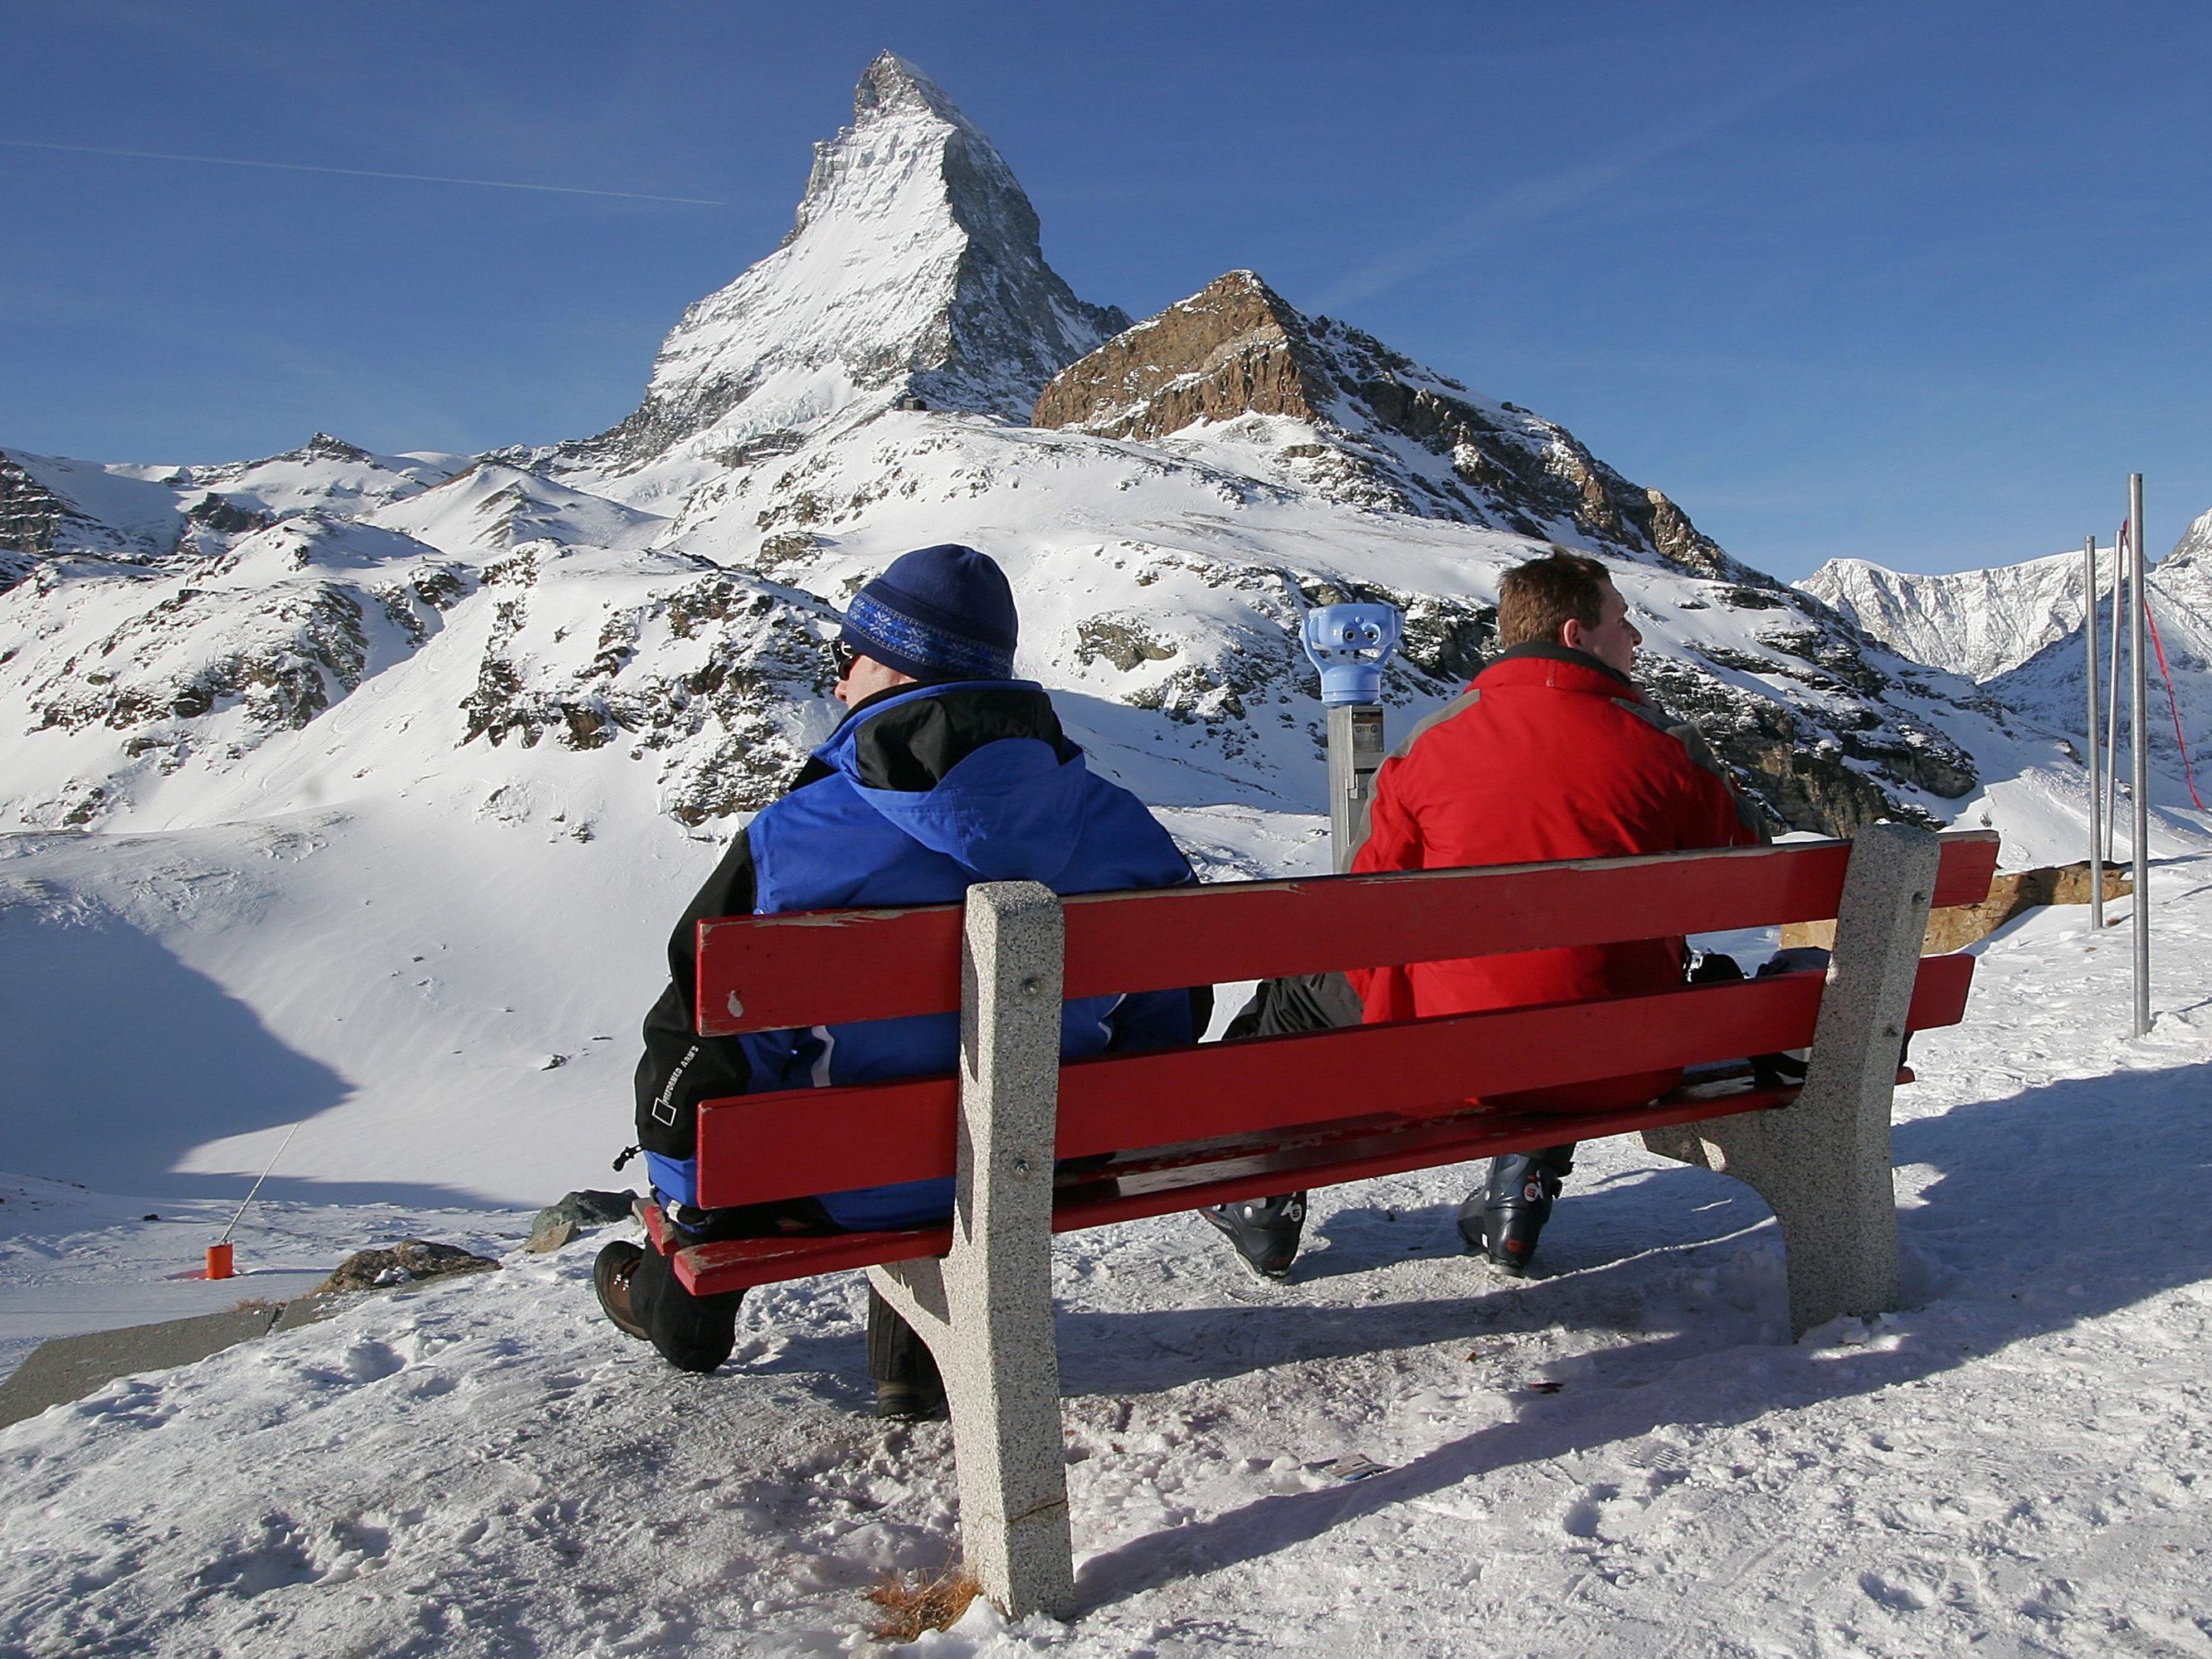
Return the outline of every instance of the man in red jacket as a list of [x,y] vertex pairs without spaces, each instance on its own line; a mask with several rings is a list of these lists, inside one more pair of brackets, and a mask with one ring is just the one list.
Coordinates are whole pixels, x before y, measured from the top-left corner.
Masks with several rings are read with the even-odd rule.
[[[1695,726],[1674,724],[1644,699],[1630,678],[1640,636],[1602,563],[1564,551],[1518,566],[1501,579],[1498,657],[1455,702],[1419,726],[1377,772],[1369,835],[1351,866],[1357,872],[1539,862],[1749,844],[1765,838],[1751,807],[1735,795]],[[1679,936],[1407,964],[1349,974],[1367,1023],[1655,992],[1682,983],[1686,945]],[[1575,1148],[1571,1143],[1493,1159],[1486,1188],[1462,1205],[1458,1225],[1469,1247],[1509,1275],[1523,1273]],[[1304,1217],[1303,1194],[1286,1194],[1208,1212],[1257,1270],[1275,1277],[1288,1270]],[[1492,1099],[1501,1109],[1589,1112],[1642,1103],[1675,1085],[1679,1073],[1648,1073]]]

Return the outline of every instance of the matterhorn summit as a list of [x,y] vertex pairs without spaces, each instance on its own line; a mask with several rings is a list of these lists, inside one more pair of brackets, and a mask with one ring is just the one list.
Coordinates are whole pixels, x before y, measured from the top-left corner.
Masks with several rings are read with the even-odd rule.
[[632,468],[708,434],[693,449],[731,450],[768,434],[802,428],[855,404],[917,399],[928,407],[1026,419],[1051,376],[1128,325],[1124,313],[1082,302],[1043,259],[1036,214],[994,145],[919,68],[886,52],[870,64],[855,90],[854,124],[817,149],[794,226],[779,247],[724,289],[694,303],[662,343],[642,404],[619,425],[578,449],[591,459]]

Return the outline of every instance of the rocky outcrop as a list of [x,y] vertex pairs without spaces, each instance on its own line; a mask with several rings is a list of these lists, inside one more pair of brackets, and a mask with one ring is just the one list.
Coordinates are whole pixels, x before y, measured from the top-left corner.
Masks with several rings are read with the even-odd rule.
[[316,1289],[313,1295],[323,1296],[395,1287],[431,1279],[494,1271],[499,1262],[449,1244],[410,1238],[391,1247],[366,1249],[351,1255]]
[[580,1232],[630,1218],[639,1201],[634,1192],[596,1189],[571,1190],[559,1200],[537,1212],[525,1249],[538,1255],[559,1249],[576,1237]]
[[156,532],[145,523],[107,523],[62,492],[67,484],[52,484],[32,469],[98,477],[103,470],[83,464],[26,456],[22,461],[0,451],[0,592],[15,586],[44,560],[59,554],[79,552],[135,562],[158,557],[174,550],[181,520]]
[[1540,538],[1555,538],[1569,526],[1576,539],[1665,561],[1695,574],[1773,588],[1776,584],[1729,559],[1663,493],[1636,486],[1595,457],[1565,429],[1507,404],[1489,404],[1358,330],[1328,318],[1306,318],[1249,270],[1237,270],[1117,337],[1057,374],[1036,403],[1034,424],[1142,441],[1160,440],[1203,422],[1228,422],[1247,415],[1280,416],[1314,428],[1318,444],[1294,444],[1282,453],[1307,482],[1352,503],[1475,523]]
[[78,731],[93,723],[130,732],[161,727],[161,743],[187,746],[191,739],[173,726],[234,708],[241,718],[234,740],[251,744],[272,732],[301,728],[359,684],[368,656],[361,599],[336,583],[285,584],[260,592],[181,587],[62,664],[52,678],[31,688],[39,730]]
[[12,586],[31,566],[28,558],[9,560],[8,556],[42,555],[54,548],[56,531],[71,512],[68,506],[5,456],[0,454],[0,585]]
[[1279,415],[1306,422],[1319,422],[1332,398],[1310,348],[1302,349],[1304,320],[1251,271],[1235,271],[1216,280],[1200,293],[1128,329],[1060,374],[1045,388],[1031,412],[1034,425],[1140,441],[1168,435],[1201,420],[1227,421],[1246,413]]

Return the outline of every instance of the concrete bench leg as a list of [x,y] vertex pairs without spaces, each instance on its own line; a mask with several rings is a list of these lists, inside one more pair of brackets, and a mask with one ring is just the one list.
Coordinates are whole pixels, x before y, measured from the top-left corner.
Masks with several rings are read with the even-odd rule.
[[1785,1243],[1792,1337],[1842,1315],[1870,1316],[1899,1305],[1899,1255],[1892,1181],[1891,1111],[1895,1077],[1940,852],[1934,833],[1901,824],[1879,824],[1855,838],[1838,915],[1834,949],[1802,1092],[1790,1107],[1646,1132],[1645,1145],[1656,1153],[1735,1176],[1761,1193],[1777,1216]]
[[953,1246],[947,1256],[871,1269],[875,1287],[927,1341],[946,1381],[956,1451],[966,1559],[989,1598],[1012,1618],[1037,1610],[1059,1618],[1073,1611],[1074,1590],[1050,1280],[1050,1247],[1063,961],[1063,926],[1058,897],[1040,884],[1020,882],[975,886],[967,896],[962,1028],[962,1088]]

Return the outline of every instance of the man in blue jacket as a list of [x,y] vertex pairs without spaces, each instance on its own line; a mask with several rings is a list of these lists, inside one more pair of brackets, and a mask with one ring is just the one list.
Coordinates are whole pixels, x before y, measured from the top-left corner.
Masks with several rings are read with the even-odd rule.
[[[654,1192],[683,1241],[930,1225],[951,1213],[950,1178],[826,1194],[793,1202],[708,1211],[696,1206],[696,1115],[703,1099],[952,1071],[957,1064],[958,1016],[945,1014],[711,1039],[695,1035],[694,927],[704,917],[954,901],[976,881],[1034,879],[1063,893],[1177,885],[1196,879],[1187,860],[1136,797],[1090,772],[1039,685],[1012,678],[1018,623],[1010,585],[992,559],[967,547],[945,544],[902,555],[853,599],[841,633],[836,695],[849,712],[780,799],[752,819],[683,915],[669,943],[670,984],[647,1018],[636,1085],[636,1128]],[[685,1370],[712,1371],[731,1352],[740,1292],[702,1298],[684,1289],[665,1256],[620,1242],[601,1251],[594,1281],[608,1317]],[[1189,1042],[1205,1027],[1210,989],[1073,1000],[1063,1006],[1062,1054],[1070,1058]],[[868,1349],[880,1414],[911,1418],[940,1413],[943,1391],[925,1346],[871,1290]]]

